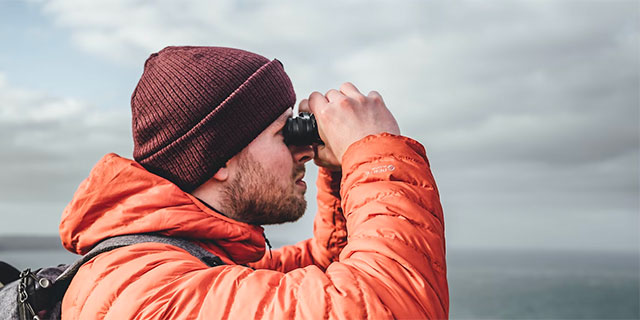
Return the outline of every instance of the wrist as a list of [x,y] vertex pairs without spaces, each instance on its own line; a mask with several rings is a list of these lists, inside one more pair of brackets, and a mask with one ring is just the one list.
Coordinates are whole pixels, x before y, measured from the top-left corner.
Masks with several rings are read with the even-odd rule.
[[342,171],[333,171],[327,168],[323,167],[319,167],[318,182],[319,182],[318,187],[320,189],[327,190],[331,190],[330,193],[339,198],[340,192],[339,194],[342,178]]

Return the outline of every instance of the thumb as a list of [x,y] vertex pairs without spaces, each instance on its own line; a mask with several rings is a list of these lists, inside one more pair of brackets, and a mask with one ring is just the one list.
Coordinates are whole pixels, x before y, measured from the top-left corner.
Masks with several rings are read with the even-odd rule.
[[310,106],[309,108],[309,103],[308,99],[302,99],[304,100],[300,101],[298,108],[298,112],[305,112],[310,113],[311,111]]

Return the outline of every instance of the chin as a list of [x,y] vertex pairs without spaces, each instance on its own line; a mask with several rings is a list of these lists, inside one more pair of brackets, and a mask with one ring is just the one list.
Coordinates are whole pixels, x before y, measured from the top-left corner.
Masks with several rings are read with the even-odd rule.
[[290,201],[286,207],[281,207],[275,210],[269,212],[265,212],[260,216],[264,219],[257,219],[262,221],[258,224],[263,225],[268,225],[281,224],[298,221],[304,214],[306,210],[307,203],[304,197],[297,198],[296,201]]

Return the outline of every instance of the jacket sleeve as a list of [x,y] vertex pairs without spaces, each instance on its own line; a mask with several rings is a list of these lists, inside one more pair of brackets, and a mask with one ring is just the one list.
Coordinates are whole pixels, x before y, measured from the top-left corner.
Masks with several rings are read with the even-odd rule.
[[314,220],[313,238],[302,241],[294,245],[286,246],[272,251],[272,255],[266,253],[263,258],[250,266],[257,269],[268,269],[283,272],[288,272],[295,269],[313,265],[325,270],[331,262],[336,261],[347,240],[346,221],[343,215],[340,198],[340,192],[341,172],[332,172],[324,168],[319,168],[318,177],[316,184],[318,192],[317,197],[318,210]]
[[[348,242],[335,261],[324,270],[314,265],[283,272],[232,265],[208,268],[184,251],[157,244],[141,244],[112,251],[82,267],[79,273],[99,279],[83,286],[75,277],[63,304],[63,316],[86,318],[120,319],[127,318],[162,319],[370,319],[408,318],[413,319],[442,319],[448,317],[448,290],[446,276],[444,230],[443,216],[438,194],[423,147],[412,139],[386,134],[365,137],[350,146],[343,158],[343,173],[340,191],[348,235]],[[128,259],[113,254],[119,250],[128,251]],[[75,295],[81,290],[92,290],[97,294]],[[75,296],[88,296],[80,302]]]

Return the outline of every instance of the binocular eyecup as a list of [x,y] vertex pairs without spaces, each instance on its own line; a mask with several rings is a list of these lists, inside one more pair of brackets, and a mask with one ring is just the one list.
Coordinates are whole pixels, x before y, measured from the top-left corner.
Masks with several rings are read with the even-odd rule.
[[325,144],[319,137],[317,125],[315,117],[313,114],[303,112],[295,116],[287,119],[287,121],[283,129],[284,140],[287,145],[303,146],[307,145],[311,145],[315,143],[320,144]]

